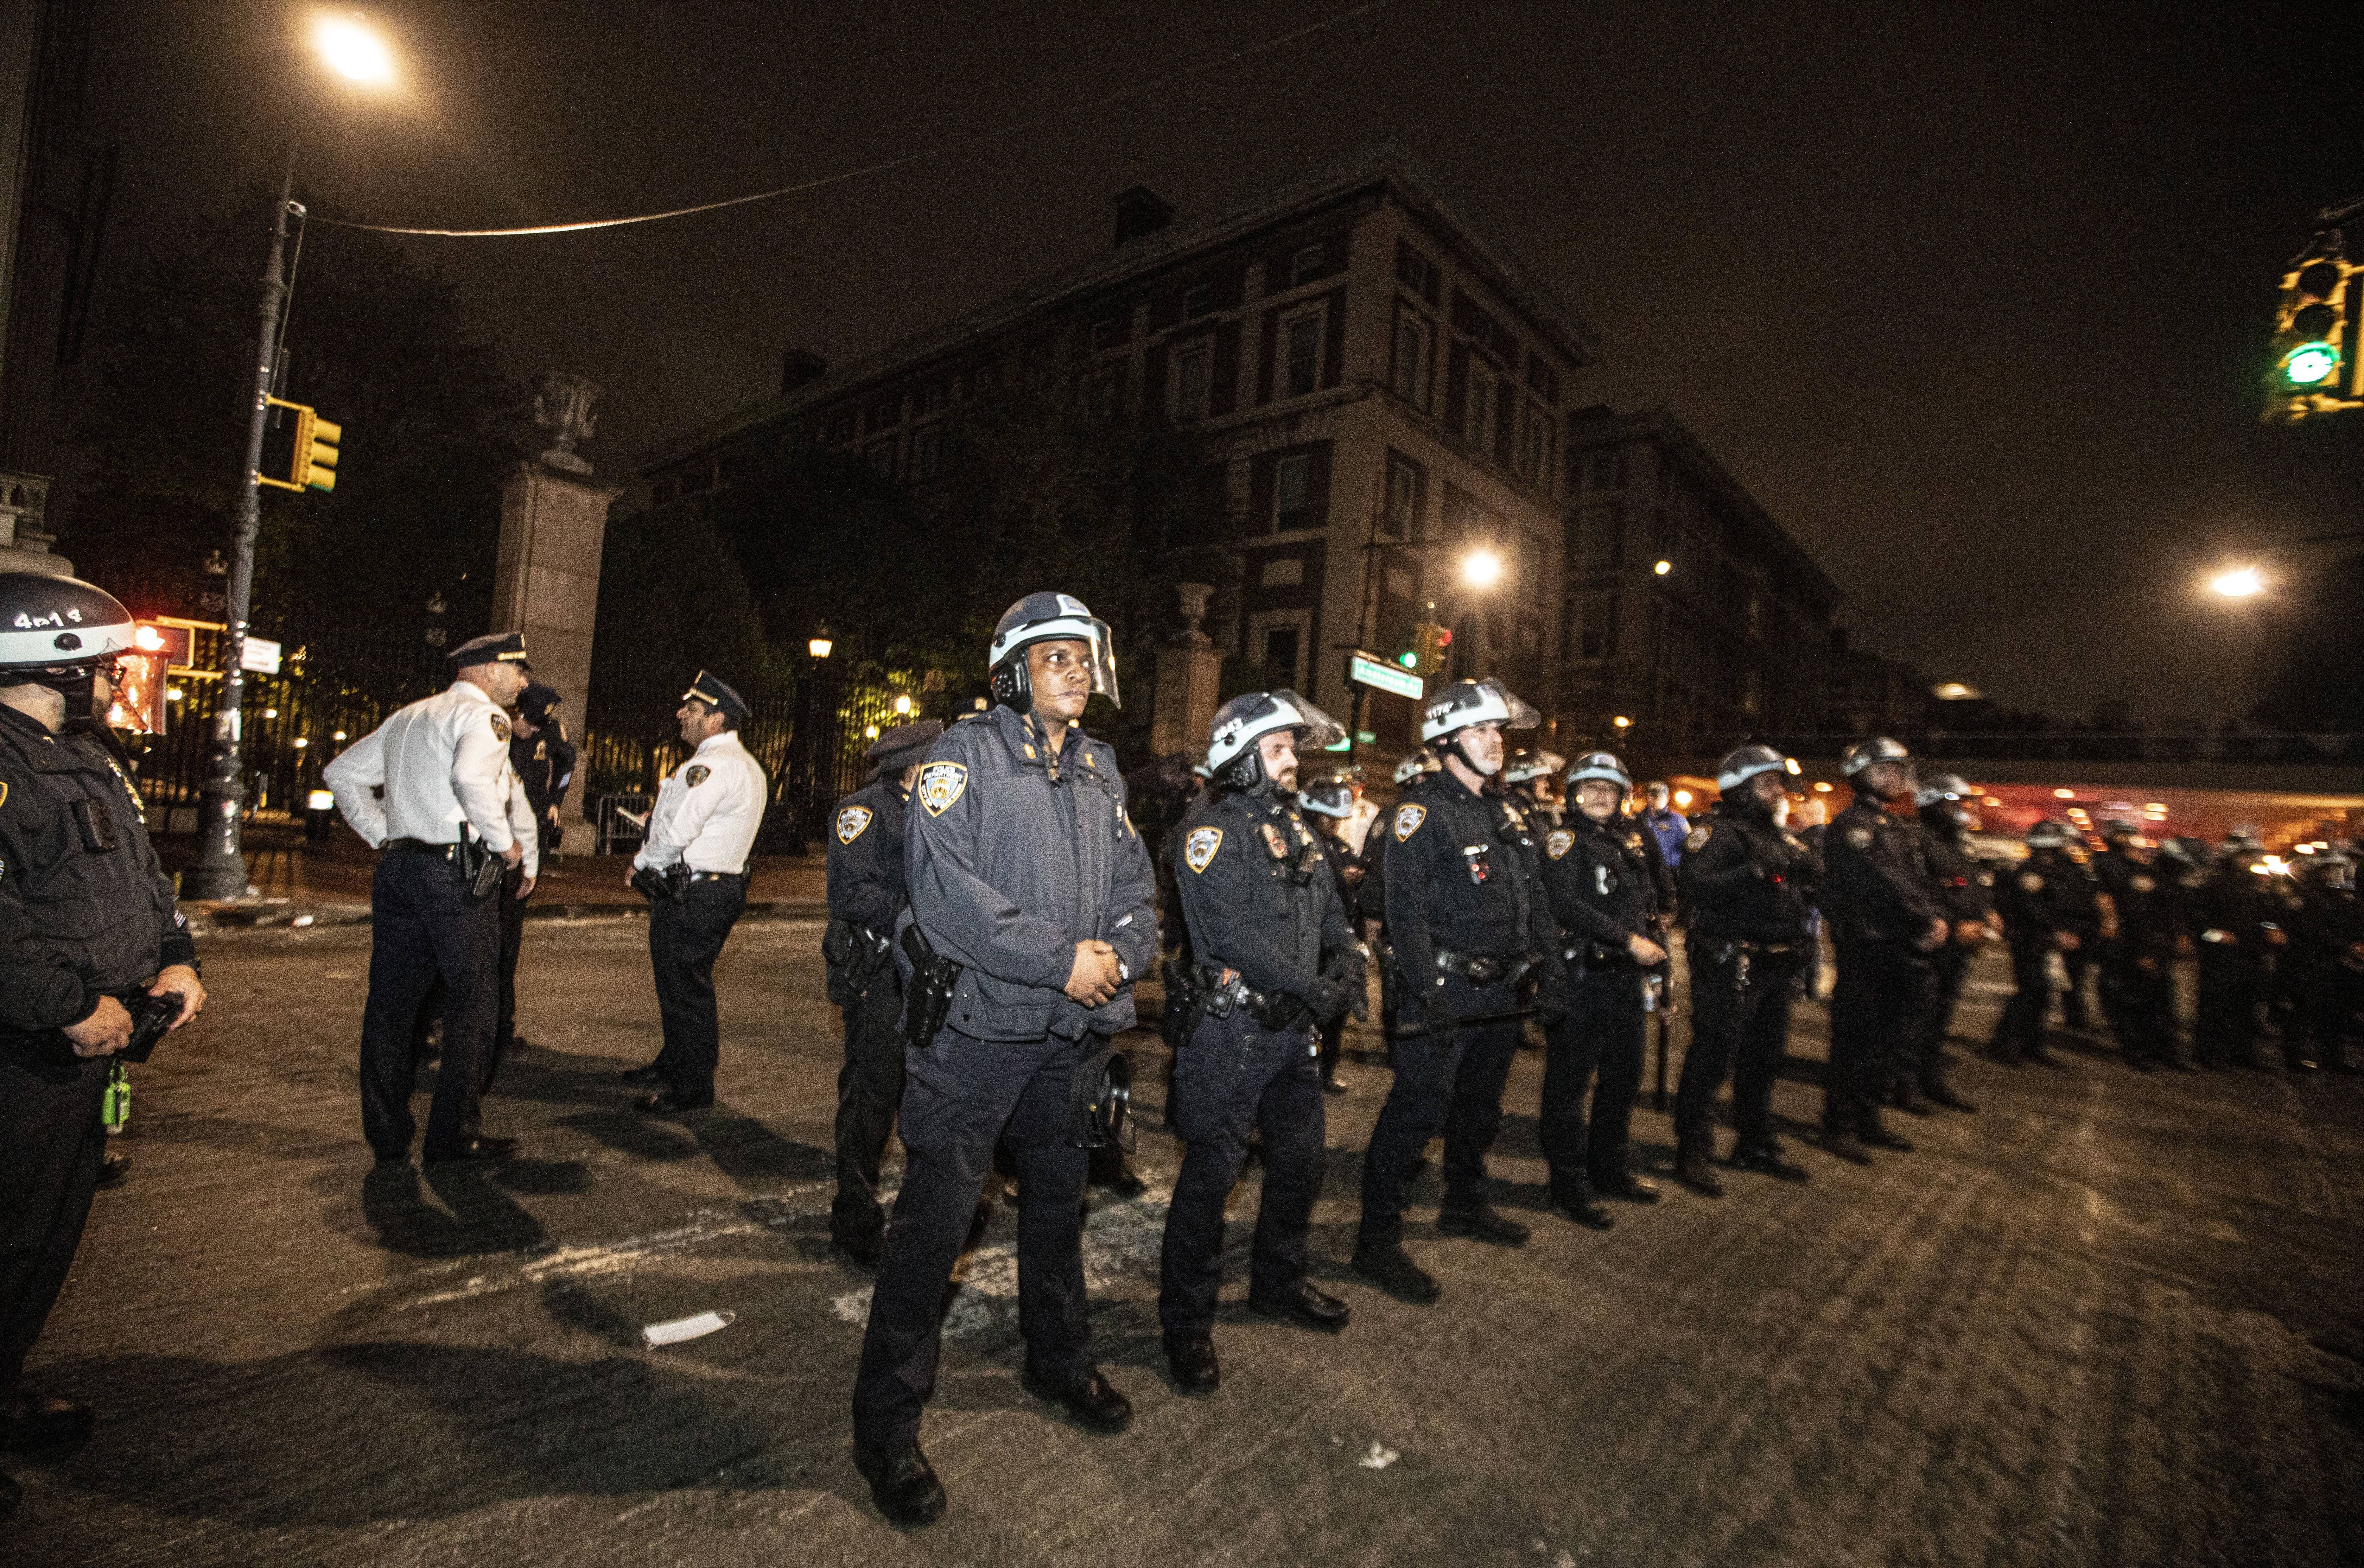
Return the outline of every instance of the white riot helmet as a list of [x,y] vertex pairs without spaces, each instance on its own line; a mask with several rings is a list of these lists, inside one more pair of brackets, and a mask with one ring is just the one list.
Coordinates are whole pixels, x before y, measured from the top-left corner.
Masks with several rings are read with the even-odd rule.
[[1502,729],[1533,728],[1541,723],[1541,715],[1496,679],[1489,677],[1481,680],[1455,682],[1443,688],[1428,703],[1422,715],[1422,738],[1427,743],[1447,742],[1453,744],[1474,771],[1478,771],[1459,739],[1462,732],[1477,725],[1492,724]]
[[1608,782],[1629,793],[1633,787],[1630,773],[1619,758],[1608,751],[1591,751],[1579,756],[1568,770],[1566,782],[1572,793],[1578,784],[1589,780]]
[[64,728],[73,732],[95,728],[101,718],[95,706],[95,680],[99,669],[135,649],[133,617],[120,602],[92,584],[68,576],[37,573],[0,573],[0,684],[34,684],[58,691],[65,700]]
[[1353,814],[1355,800],[1351,785],[1343,781],[1330,780],[1305,788],[1299,795],[1299,806],[1305,811],[1341,820],[1350,817]]
[[1501,776],[1507,784],[1517,784],[1553,776],[1567,765],[1565,759],[1546,749],[1514,748],[1507,754]]
[[1798,771],[1794,762],[1772,747],[1753,743],[1735,748],[1718,763],[1716,782],[1719,792],[1728,796],[1750,779],[1765,773],[1794,773]]
[[1442,768],[1441,761],[1431,751],[1423,748],[1407,756],[1398,764],[1393,775],[1393,782],[1399,787],[1407,786],[1421,777],[1440,772]]
[[2046,818],[2039,820],[2031,826],[2025,836],[2025,841],[2031,850],[2064,850],[2071,840],[2071,831],[2067,825],[2056,819]]
[[1079,600],[1064,594],[1043,592],[1030,595],[1009,606],[998,622],[987,653],[991,690],[997,702],[1023,710],[1031,705],[1031,684],[1023,650],[1038,641],[1078,639],[1087,643],[1092,690],[1121,706],[1112,633],[1107,624],[1094,617]]
[[1257,743],[1264,735],[1282,730],[1295,731],[1299,754],[1320,751],[1345,739],[1344,727],[1304,697],[1286,688],[1268,693],[1248,693],[1229,701],[1216,713],[1211,728],[1207,761],[1216,778],[1228,788],[1247,792],[1269,782]]

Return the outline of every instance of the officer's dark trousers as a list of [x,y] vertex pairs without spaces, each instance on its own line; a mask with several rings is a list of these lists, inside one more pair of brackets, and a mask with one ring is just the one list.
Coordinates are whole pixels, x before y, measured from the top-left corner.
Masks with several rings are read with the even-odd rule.
[[2063,996],[2064,1023],[2071,1029],[2084,1029],[2090,1027],[2090,1017],[2085,993],[2085,979],[2092,956],[2087,945],[2096,940],[2091,931],[2080,933],[2083,939],[2079,947],[2063,952],[2063,967],[2067,983]]
[[2014,994],[2005,1006],[1991,1040],[1992,1053],[2004,1061],[2016,1061],[2023,1052],[2041,1053],[2045,1048],[2045,1025],[2050,999],[2050,984],[2046,955],[2052,950],[2048,941],[2024,941],[2014,939],[2009,942],[2015,988]]
[[719,1026],[713,973],[715,963],[744,906],[744,878],[736,875],[690,882],[678,895],[652,901],[650,947],[664,1043],[653,1065],[663,1073],[676,1098],[690,1104],[712,1100],[719,1053]]
[[1168,1335],[1204,1334],[1211,1330],[1221,1281],[1225,1202],[1243,1166],[1252,1128],[1262,1134],[1263,1188],[1254,1239],[1251,1295],[1269,1301],[1288,1298],[1304,1279],[1309,1256],[1308,1226],[1324,1178],[1325,1121],[1321,1073],[1307,1026],[1275,1031],[1265,1028],[1243,1010],[1224,1018],[1205,1018],[1177,1059],[1174,1077],[1175,1126],[1187,1146],[1165,1228],[1159,1309],[1162,1327]]
[[1321,1029],[1319,1040],[1319,1055],[1320,1075],[1324,1082],[1334,1080],[1337,1067],[1343,1054],[1343,1044],[1349,1015],[1343,1014]]
[[853,1393],[856,1440],[880,1446],[915,1439],[936,1378],[943,1295],[968,1231],[998,1140],[1011,1149],[1020,1176],[1018,1257],[1020,1325],[1029,1366],[1054,1381],[1070,1380],[1087,1370],[1087,1333],[1079,1216],[1088,1167],[1087,1151],[1069,1145],[1071,1094],[1076,1073],[1094,1040],[982,1041],[947,1028],[926,1049],[908,1051],[899,1127],[909,1162],[886,1237]]
[[2105,971],[2103,978],[2114,993],[2113,1023],[2123,1050],[2129,1061],[2170,1065],[2176,1059],[2177,1038],[2174,1016],[2172,958],[2164,951],[2152,955],[2153,967],[2146,972],[2136,962],[2136,955],[2126,953],[2114,979]]
[[361,1051],[362,1111],[365,1138],[381,1157],[405,1153],[416,1127],[409,1105],[416,1074],[414,1037],[429,991],[441,978],[443,1036],[436,1087],[421,1153],[429,1159],[454,1152],[477,1136],[481,1095],[491,1068],[500,945],[499,911],[495,898],[474,899],[456,864],[434,854],[391,851],[381,857],[372,886],[373,949]]
[[[1539,1106],[1539,1137],[1555,1195],[1568,1199],[1587,1195],[1593,1187],[1621,1187],[1626,1180],[1630,1118],[1642,1078],[1645,1047],[1644,974],[1636,968],[1582,971],[1571,975],[1569,1016],[1546,1031],[1546,1057]],[[1598,1072],[1588,1128],[1585,1111],[1586,1083]]]
[[1899,1076],[1900,1086],[1917,1087],[1924,1095],[1935,1095],[1946,1089],[1946,1043],[1968,967],[1971,950],[1949,936],[1947,941],[1930,955],[1934,986],[1932,1010],[1907,1071]]
[[2239,950],[2219,943],[2202,943],[2198,956],[2198,992],[2194,1035],[2195,1058],[2204,1066],[2254,1065],[2256,1061],[2257,1011],[2266,988],[2263,969]]
[[1688,942],[1690,979],[1691,1038],[1678,1082],[1675,1116],[1678,1152],[1713,1154],[1712,1105],[1727,1075],[1733,1080],[1734,1122],[1740,1148],[1769,1149],[1777,1145],[1771,1116],[1771,1094],[1786,1054],[1795,972],[1816,962],[1812,950],[1784,955],[1751,953],[1744,974],[1739,949],[1717,939],[1694,936]]
[[15,1396],[24,1363],[69,1273],[95,1191],[105,1146],[100,1110],[108,1068],[106,1059],[77,1059],[61,1032],[37,1035],[0,1034],[0,1401]]
[[1935,987],[1928,958],[1887,941],[1855,941],[1839,943],[1837,971],[1831,1000],[1831,1048],[1825,1080],[1823,1126],[1826,1133],[1865,1133],[1879,1128],[1880,1101],[1902,1058],[1922,1036],[1934,1006]]
[[881,1164],[904,1086],[904,1049],[898,1027],[902,1005],[901,979],[891,963],[883,963],[865,992],[841,1008],[844,1025],[844,1059],[838,1082],[838,1107],[835,1124],[837,1186],[831,1219],[831,1235],[841,1242],[865,1243],[875,1240],[885,1229],[886,1215],[877,1196]]
[[[507,1053],[516,1035],[516,974],[521,952],[525,902],[516,895],[522,879],[521,872],[513,869],[504,878],[497,895],[500,927],[500,941],[497,1005],[490,1067],[496,1068],[499,1059]],[[485,1074],[488,1086],[492,1072]]]
[[[1422,1010],[1407,1006],[1400,1010],[1394,1046],[1394,1080],[1372,1133],[1364,1165],[1358,1250],[1399,1245],[1410,1182],[1430,1140],[1443,1130],[1444,1140],[1443,1213],[1470,1215],[1486,1205],[1485,1155],[1500,1129],[1502,1090],[1523,1032],[1522,1019],[1460,1029],[1450,1040],[1403,1031],[1421,1027]],[[1506,1011],[1515,1007],[1515,986],[1504,981],[1480,987],[1450,974],[1442,992],[1456,1018]]]

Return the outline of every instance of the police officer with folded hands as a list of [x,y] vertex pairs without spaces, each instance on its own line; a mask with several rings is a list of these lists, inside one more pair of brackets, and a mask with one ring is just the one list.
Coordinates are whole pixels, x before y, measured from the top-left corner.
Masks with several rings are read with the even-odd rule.
[[1265,1173],[1249,1292],[1250,1309],[1331,1332],[1344,1327],[1348,1307],[1307,1281],[1308,1228],[1323,1177],[1325,1121],[1316,1030],[1341,1017],[1362,989],[1367,955],[1348,923],[1321,842],[1291,805],[1301,750],[1318,751],[1345,737],[1337,721],[1290,690],[1236,696],[1214,716],[1208,757],[1215,784],[1192,807],[1176,845],[1176,876],[1199,964],[1185,1005],[1192,1026],[1174,1068],[1175,1129],[1188,1146],[1165,1229],[1159,1309],[1169,1368],[1185,1392],[1211,1393],[1221,1376],[1211,1335],[1221,1278],[1225,1203],[1244,1162],[1251,1129],[1262,1134]]

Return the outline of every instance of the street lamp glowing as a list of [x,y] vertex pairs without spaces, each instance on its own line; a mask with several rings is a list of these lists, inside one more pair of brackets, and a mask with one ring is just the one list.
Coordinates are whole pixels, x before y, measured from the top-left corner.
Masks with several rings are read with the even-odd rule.
[[2263,594],[2265,586],[2260,569],[2253,565],[2227,571],[2214,577],[2209,584],[2210,590],[2220,596],[2237,599],[2257,596]]
[[1671,561],[1662,559],[1656,562],[1653,567],[1653,571],[1656,575],[1662,576],[1669,574],[1671,571]]
[[907,693],[896,696],[892,705],[894,713],[899,716],[908,716],[912,710],[912,700]]
[[1617,716],[1612,717],[1611,722],[1614,727],[1621,731],[1630,728],[1633,722],[1629,717],[1623,716]]
[[330,68],[350,81],[367,85],[388,85],[395,78],[393,57],[384,42],[356,17],[324,16],[315,24],[315,45]]
[[1471,550],[1460,562],[1460,574],[1464,584],[1473,589],[1484,590],[1495,586],[1502,578],[1504,567],[1501,556],[1492,549],[1481,547]]
[[815,660],[824,660],[830,657],[833,647],[833,641],[829,636],[814,636],[808,641],[808,655]]

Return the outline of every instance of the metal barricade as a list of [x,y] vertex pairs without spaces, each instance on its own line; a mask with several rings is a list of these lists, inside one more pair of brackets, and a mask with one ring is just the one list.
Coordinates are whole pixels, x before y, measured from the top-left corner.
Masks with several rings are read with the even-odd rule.
[[611,794],[599,797],[595,813],[597,854],[636,853],[646,836],[648,819],[653,806],[653,796],[643,794]]

